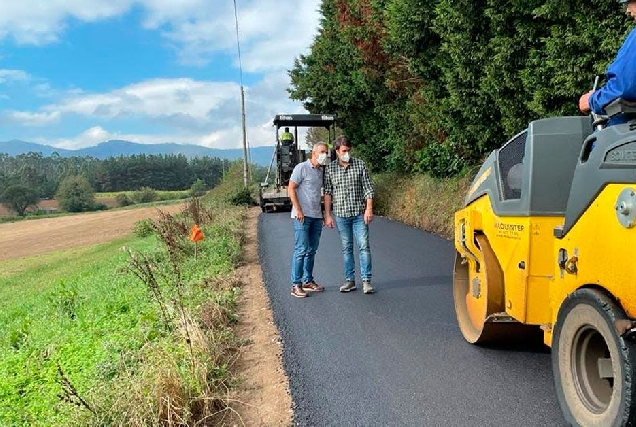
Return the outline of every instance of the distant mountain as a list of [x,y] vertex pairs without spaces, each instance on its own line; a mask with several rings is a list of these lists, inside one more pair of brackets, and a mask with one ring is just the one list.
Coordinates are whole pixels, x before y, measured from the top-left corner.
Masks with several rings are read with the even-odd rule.
[[[12,157],[31,152],[40,153],[45,157],[49,157],[55,152],[64,157],[70,157],[74,156],[81,157],[89,156],[100,159],[105,159],[110,157],[127,156],[144,154],[149,155],[161,155],[182,154],[189,158],[207,156],[230,160],[243,159],[243,149],[217,149],[194,145],[170,143],[158,144],[141,144],[128,141],[118,140],[106,141],[94,146],[76,150],[67,150],[39,144],[17,140],[0,141],[0,153],[5,153]],[[260,166],[269,166],[274,148],[269,146],[250,148],[250,162]]]

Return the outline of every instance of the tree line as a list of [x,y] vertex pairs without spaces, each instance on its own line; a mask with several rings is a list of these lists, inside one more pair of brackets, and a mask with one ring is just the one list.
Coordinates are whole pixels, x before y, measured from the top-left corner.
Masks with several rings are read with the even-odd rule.
[[557,115],[578,115],[577,104],[580,95],[592,88],[595,75],[602,75],[629,30],[631,18],[626,18],[623,5],[614,0],[595,0],[572,2],[557,0],[322,0],[320,26],[309,53],[298,57],[289,73],[291,78],[290,98],[302,101],[310,113],[337,113],[339,125],[351,139],[358,155],[366,159],[374,170],[419,172],[440,176],[453,175],[479,162],[483,156],[526,127],[530,120]]
[[112,157],[102,160],[89,157],[62,157],[56,154],[46,157],[34,152],[13,157],[0,152],[0,195],[8,187],[19,184],[33,189],[39,198],[49,198],[53,197],[61,181],[68,176],[83,176],[96,192],[110,192],[133,191],[145,187],[169,191],[188,189],[197,180],[203,181],[207,188],[212,188],[221,181],[224,170],[230,163],[226,160],[208,157],[194,158],[190,159],[183,155],[139,155]]

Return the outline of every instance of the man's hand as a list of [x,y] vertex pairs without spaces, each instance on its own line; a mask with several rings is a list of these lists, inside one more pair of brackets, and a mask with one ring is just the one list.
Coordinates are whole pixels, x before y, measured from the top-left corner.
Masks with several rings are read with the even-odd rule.
[[331,228],[334,228],[334,224],[333,217],[332,218],[331,214],[325,214],[324,220],[323,222],[324,226]]
[[364,221],[367,225],[371,223],[374,217],[373,212],[371,208],[367,208],[364,213]]
[[579,108],[582,113],[588,114],[590,111],[589,98],[592,94],[595,91],[591,90],[590,91],[582,95],[579,100]]
[[296,209],[296,219],[301,223],[305,222],[304,221],[304,214],[301,208],[299,207],[297,208]]

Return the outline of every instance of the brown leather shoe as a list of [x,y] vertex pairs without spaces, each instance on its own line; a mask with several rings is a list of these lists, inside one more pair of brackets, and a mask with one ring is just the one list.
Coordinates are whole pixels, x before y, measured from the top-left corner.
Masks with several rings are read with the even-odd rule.
[[320,292],[324,291],[324,287],[318,284],[313,281],[306,283],[302,285],[302,289],[307,292]]
[[291,289],[291,295],[298,298],[303,298],[308,296],[307,294],[303,289],[301,285],[293,285]]

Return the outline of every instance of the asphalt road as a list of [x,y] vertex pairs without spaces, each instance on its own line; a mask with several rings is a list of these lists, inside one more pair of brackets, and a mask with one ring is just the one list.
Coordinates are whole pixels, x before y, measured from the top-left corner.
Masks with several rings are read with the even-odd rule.
[[540,345],[521,348],[488,348],[471,345],[465,342],[456,324],[452,294],[452,273],[454,253],[452,242],[387,219],[376,217],[370,230],[373,261],[373,284],[377,291],[374,295],[363,295],[358,277],[359,290],[346,294],[337,291],[343,279],[339,238],[335,229],[324,229],[314,271],[317,282],[326,286],[326,291],[301,300],[290,295],[290,265],[293,252],[293,226],[288,212],[259,215],[259,255],[277,326],[283,341],[283,362],[289,378],[297,426],[557,426],[566,425],[559,409],[553,383],[549,349]]

